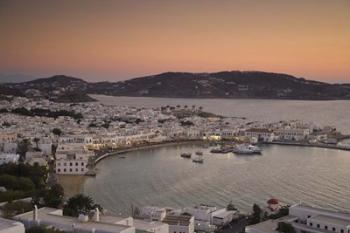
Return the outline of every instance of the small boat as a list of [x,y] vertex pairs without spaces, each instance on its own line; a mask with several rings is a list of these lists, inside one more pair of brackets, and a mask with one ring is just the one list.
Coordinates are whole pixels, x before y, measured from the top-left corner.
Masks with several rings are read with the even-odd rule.
[[233,151],[234,147],[233,149],[233,146],[223,146],[219,148],[214,148],[209,152],[214,153],[221,153],[225,154]]
[[222,149],[220,148],[214,148],[210,150],[210,153],[222,153]]
[[204,159],[202,157],[198,156],[194,158],[193,157],[192,162],[197,163],[203,163],[204,161]]
[[199,156],[202,156],[203,154],[204,153],[200,151],[196,151],[195,154]]
[[191,153],[182,153],[180,156],[183,158],[191,158]]
[[122,159],[126,158],[126,155],[118,155],[118,158],[124,158]]

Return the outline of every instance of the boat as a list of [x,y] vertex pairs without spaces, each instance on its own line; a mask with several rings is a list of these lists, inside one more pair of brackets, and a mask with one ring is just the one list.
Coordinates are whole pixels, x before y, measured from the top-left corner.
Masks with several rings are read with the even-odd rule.
[[223,146],[219,148],[214,148],[209,152],[214,153],[221,153],[225,154],[233,151],[234,147],[233,149],[233,146]]
[[191,158],[191,153],[182,153],[180,156],[183,158]]
[[198,156],[194,158],[193,157],[192,162],[197,163],[203,163],[204,161],[204,159],[202,157]]
[[262,149],[257,146],[252,145],[248,145],[248,148],[254,152],[254,154],[261,154],[262,153]]
[[204,153],[200,151],[196,151],[195,154],[199,156],[202,156],[203,154]]
[[126,158],[126,155],[118,155],[118,158],[124,158],[122,159]]
[[237,154],[251,155],[256,154],[261,154],[262,150],[259,147],[248,144],[240,144],[242,145],[237,145],[233,150],[234,153]]

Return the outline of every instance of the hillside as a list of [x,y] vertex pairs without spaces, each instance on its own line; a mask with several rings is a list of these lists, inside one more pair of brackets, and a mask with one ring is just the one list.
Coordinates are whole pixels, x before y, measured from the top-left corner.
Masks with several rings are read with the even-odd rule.
[[180,73],[170,72],[157,75],[138,78],[133,79],[122,82],[113,83],[103,82],[90,84],[88,90],[89,93],[119,96],[138,96],[161,97],[177,97],[200,98],[260,98],[283,99],[306,99],[313,100],[336,99],[350,99],[350,87],[345,85],[331,84],[297,78],[290,75],[274,73],[260,72],[246,72],[233,71],[229,72],[207,73]]
[[21,83],[0,85],[0,93],[6,95],[10,94],[18,96],[26,96],[36,98],[47,98],[59,102],[77,102],[94,101],[88,94],[100,94],[116,96],[136,96],[159,97],[171,97],[178,98],[182,97],[193,98],[259,98],[282,99],[319,100],[350,99],[350,85],[346,84],[332,84],[308,80],[285,74],[262,72],[253,72],[225,71],[227,72],[209,73],[187,73],[171,72],[150,76],[131,79],[126,81],[114,82],[105,82],[89,83],[81,79],[60,75]]

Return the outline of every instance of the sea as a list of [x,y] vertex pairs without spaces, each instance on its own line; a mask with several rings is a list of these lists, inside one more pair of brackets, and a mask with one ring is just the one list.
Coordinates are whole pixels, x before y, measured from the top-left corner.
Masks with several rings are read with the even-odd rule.
[[[282,203],[291,205],[301,202],[309,205],[336,210],[350,210],[350,152],[332,149],[271,145],[262,146],[263,151],[262,155],[248,156],[239,156],[232,154],[210,154],[210,148],[204,148],[200,145],[174,145],[135,151],[127,153],[124,159],[117,156],[111,156],[97,164],[98,173],[96,177],[90,177],[86,179],[81,190],[114,214],[128,215],[132,207],[151,205],[178,208],[203,204],[225,207],[230,201],[243,212],[250,212],[253,204],[256,203],[264,207],[268,198],[277,198]],[[139,107],[152,107],[184,105],[202,107],[206,111],[230,117],[243,117],[248,120],[255,121],[271,122],[283,120],[301,120],[307,122],[313,122],[321,126],[331,125],[344,133],[350,133],[350,101],[314,101],[235,99],[184,99],[100,96],[92,96],[105,104],[112,105],[125,105]],[[204,164],[193,163],[191,159],[180,158],[180,153],[189,152],[195,155],[195,151],[203,151]]]

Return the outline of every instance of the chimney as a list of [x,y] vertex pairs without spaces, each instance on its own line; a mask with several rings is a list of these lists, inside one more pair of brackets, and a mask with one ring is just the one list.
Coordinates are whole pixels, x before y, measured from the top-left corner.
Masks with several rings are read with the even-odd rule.
[[96,208],[95,213],[95,221],[98,222],[100,221],[100,213],[99,208]]
[[34,205],[33,216],[33,221],[36,221],[34,222],[38,221],[38,210],[37,205]]

